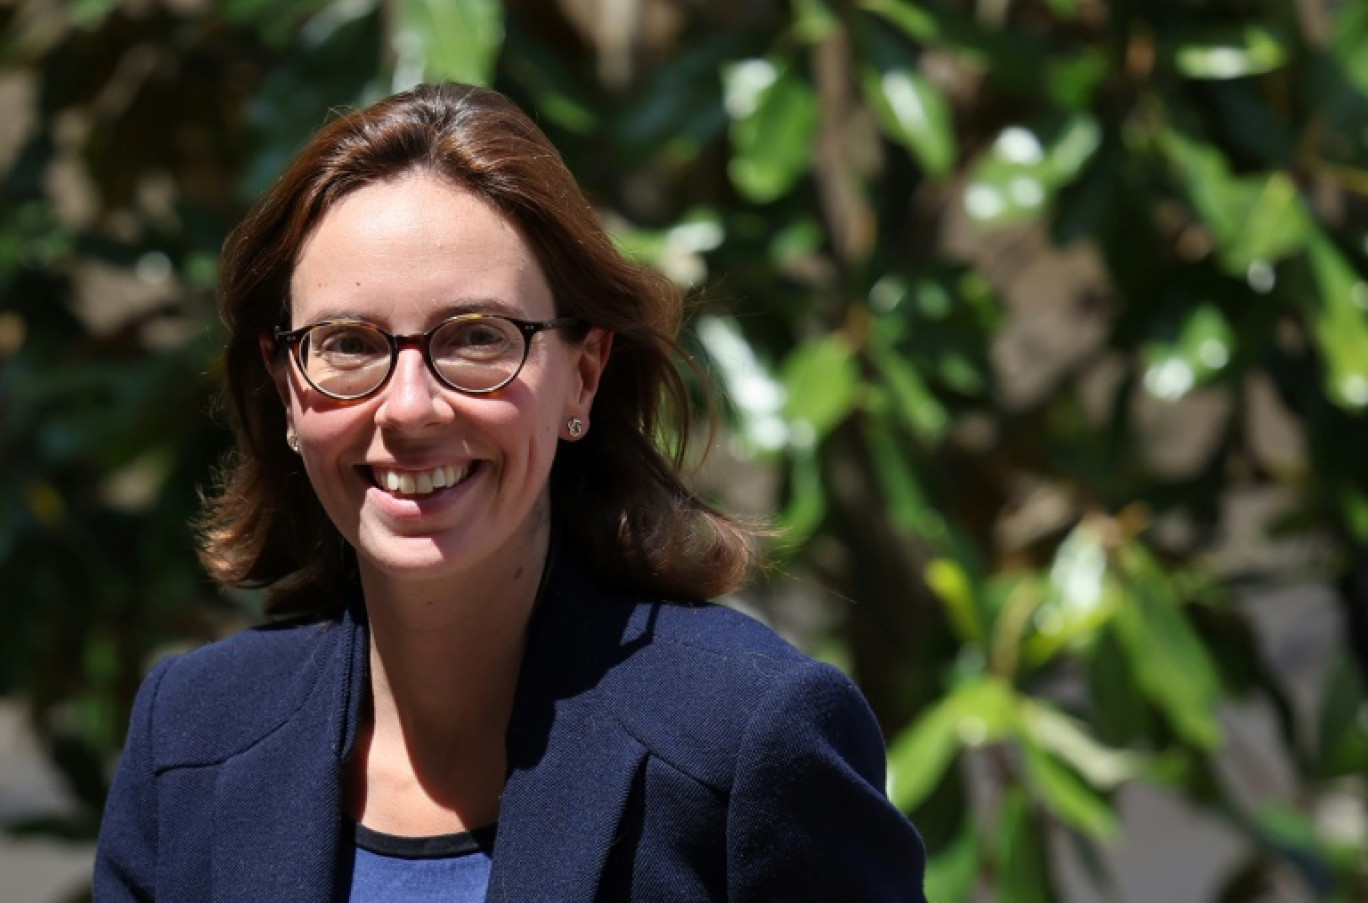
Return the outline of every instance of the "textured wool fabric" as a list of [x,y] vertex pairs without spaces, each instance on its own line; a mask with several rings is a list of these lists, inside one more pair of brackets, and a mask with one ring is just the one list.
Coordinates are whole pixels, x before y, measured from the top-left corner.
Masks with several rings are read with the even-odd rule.
[[[685,900],[923,901],[924,848],[912,825],[885,800],[883,739],[859,690],[838,670],[810,660],[753,619],[717,605],[688,606],[634,598],[601,583],[579,566],[573,547],[564,546],[554,561],[532,622],[508,737],[508,773],[487,899],[497,901]],[[336,621],[257,628],[157,666],[138,695],[128,742],[104,815],[95,870],[95,900],[323,901],[336,899],[347,853],[341,785],[368,682],[365,613],[357,600]]]

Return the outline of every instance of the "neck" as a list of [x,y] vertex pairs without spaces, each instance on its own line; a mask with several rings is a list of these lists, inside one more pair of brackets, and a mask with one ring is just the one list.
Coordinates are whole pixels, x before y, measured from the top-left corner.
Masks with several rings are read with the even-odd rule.
[[375,573],[361,574],[370,624],[371,715],[362,727],[354,768],[352,813],[374,828],[400,833],[437,833],[487,824],[495,819],[505,772],[505,737],[522,660],[526,633],[546,557],[548,534],[543,531],[511,561],[492,564],[488,572],[439,585],[400,585]]

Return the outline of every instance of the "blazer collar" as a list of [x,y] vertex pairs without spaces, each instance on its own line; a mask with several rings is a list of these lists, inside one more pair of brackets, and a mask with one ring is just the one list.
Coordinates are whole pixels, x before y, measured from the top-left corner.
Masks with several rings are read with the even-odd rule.
[[562,544],[549,556],[546,581],[531,622],[522,671],[507,739],[509,772],[503,796],[488,899],[494,902],[549,899],[571,903],[594,899],[634,781],[646,757],[646,748],[626,732],[600,697],[599,683],[614,663],[632,650],[621,642],[630,606],[611,606],[606,594],[580,565],[573,546]]
[[[508,776],[503,794],[488,900],[554,899],[568,903],[594,900],[633,783],[646,757],[646,749],[625,730],[599,696],[599,684],[613,665],[650,637],[624,642],[631,605],[611,605],[609,595],[580,565],[572,545],[553,548],[532,620],[507,738]],[[337,882],[345,867],[343,766],[353,747],[362,702],[368,691],[368,630],[358,592],[335,629],[336,643],[310,693],[289,723],[221,766],[214,795],[214,900],[231,901],[278,899],[323,903],[335,898]]]
[[358,593],[331,632],[334,648],[322,658],[321,673],[289,722],[219,768],[214,803],[213,899],[217,901],[282,900],[323,903],[334,900],[342,861],[344,812],[342,767],[353,745],[368,676],[368,637]]

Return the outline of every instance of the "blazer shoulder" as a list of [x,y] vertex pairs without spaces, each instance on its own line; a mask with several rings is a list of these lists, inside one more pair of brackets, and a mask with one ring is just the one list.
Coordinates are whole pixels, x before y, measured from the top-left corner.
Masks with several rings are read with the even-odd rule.
[[815,661],[753,617],[719,604],[681,605],[663,601],[635,601],[623,642],[630,651],[611,668],[600,686],[608,704],[628,731],[656,755],[700,782],[729,793],[741,747],[757,711],[782,704],[796,721],[808,718],[801,695],[786,690],[797,685],[834,688],[836,697],[857,701],[862,719],[869,712],[853,682],[835,667]]
[[217,764],[245,750],[289,720],[306,701],[331,661],[335,660],[345,642],[342,626],[336,619],[302,623],[266,624],[249,629],[175,657],[168,663],[155,687],[143,691],[156,693],[152,703],[154,734],[151,738],[155,768]]
[[692,660],[707,668],[712,675],[712,683],[735,684],[737,689],[753,690],[795,669],[811,665],[812,659],[778,634],[775,630],[749,614],[717,602],[701,604],[681,604],[660,600],[636,601],[639,617],[643,616],[649,621],[652,643],[657,645],[656,654],[681,659],[680,665]]

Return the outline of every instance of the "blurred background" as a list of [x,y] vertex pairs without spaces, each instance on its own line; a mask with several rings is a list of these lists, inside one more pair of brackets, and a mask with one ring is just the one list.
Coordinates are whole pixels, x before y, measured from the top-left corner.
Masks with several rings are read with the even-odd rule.
[[21,903],[83,898],[100,810],[136,686],[153,659],[253,622],[260,595],[218,593],[196,566],[190,524],[230,436],[214,405],[223,332],[215,311],[216,255],[225,233],[313,130],[334,114],[428,79],[490,83],[519,101],[554,139],[624,250],[676,279],[692,300],[686,345],[719,384],[724,424],[699,479],[723,505],[778,526],[765,573],[733,602],[856,677],[889,739],[890,795],[921,827],[931,854],[928,888],[932,901],[1368,901],[1368,215],[1368,3],[1363,0],[101,0],[3,0],[0,4],[0,811],[0,898]]

